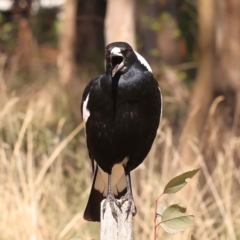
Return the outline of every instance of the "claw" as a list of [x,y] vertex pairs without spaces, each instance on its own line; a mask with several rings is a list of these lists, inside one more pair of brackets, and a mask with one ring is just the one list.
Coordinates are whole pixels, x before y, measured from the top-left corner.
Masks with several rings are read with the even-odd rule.
[[118,222],[117,217],[118,215],[114,205],[115,202],[115,204],[120,210],[122,213],[121,207],[121,203],[119,203],[115,198],[114,196],[110,191],[107,195],[106,199],[103,205],[103,219],[104,217],[105,212],[106,210],[106,206],[108,202],[110,204],[111,212],[112,210],[112,215],[116,221],[117,222]]
[[116,200],[115,199],[115,203],[118,208],[122,214],[122,208],[121,210],[122,204],[122,203]]
[[134,216],[135,216],[137,212],[137,211],[133,198],[132,194],[129,192],[128,192],[120,199],[122,200],[122,204],[123,204],[127,201],[128,201],[128,205],[127,207],[126,214],[127,214],[126,218],[127,220],[131,211],[133,217]]

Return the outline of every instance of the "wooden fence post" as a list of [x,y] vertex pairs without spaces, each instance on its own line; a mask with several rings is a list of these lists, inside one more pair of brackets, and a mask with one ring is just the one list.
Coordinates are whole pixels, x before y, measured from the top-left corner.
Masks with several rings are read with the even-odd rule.
[[101,204],[101,235],[100,239],[103,240],[133,240],[133,217],[131,211],[129,214],[128,219],[126,219],[127,213],[126,215],[126,210],[128,205],[128,201],[123,204],[121,210],[122,208],[122,213],[120,210],[116,205],[115,208],[117,211],[117,217],[118,221],[116,221],[112,215],[112,212],[109,203],[107,203],[106,210],[103,218],[102,214],[102,207],[105,200],[103,200]]

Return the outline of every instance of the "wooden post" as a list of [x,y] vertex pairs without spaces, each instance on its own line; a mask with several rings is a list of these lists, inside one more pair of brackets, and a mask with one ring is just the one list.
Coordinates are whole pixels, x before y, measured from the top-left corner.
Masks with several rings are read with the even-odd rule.
[[105,213],[103,218],[102,210],[103,204],[105,201],[104,199],[101,204],[101,235],[100,239],[103,240],[133,240],[133,217],[131,211],[129,214],[128,219],[126,219],[127,213],[126,215],[126,210],[128,205],[128,201],[123,204],[121,210],[122,208],[122,213],[120,210],[116,205],[115,208],[117,211],[117,217],[118,221],[116,221],[112,215],[112,211],[111,210],[110,205],[108,202],[107,204]]

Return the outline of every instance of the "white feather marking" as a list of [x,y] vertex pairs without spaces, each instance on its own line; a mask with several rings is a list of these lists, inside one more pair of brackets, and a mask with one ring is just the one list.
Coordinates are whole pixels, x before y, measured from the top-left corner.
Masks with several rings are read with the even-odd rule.
[[[113,166],[111,176],[111,188],[114,194],[116,195],[125,189],[127,185],[125,175],[123,166],[127,165],[128,159],[129,158],[125,158],[122,162]],[[105,196],[107,195],[108,175],[107,173],[103,171],[100,167],[98,167],[98,171],[95,183],[94,188],[100,192]]]
[[160,93],[160,99],[161,105],[160,118],[160,122],[162,118],[162,107],[163,103],[162,100],[162,95],[160,87],[158,86]]
[[134,51],[137,57],[141,64],[143,64],[148,70],[148,71],[152,72],[152,70],[150,66],[143,56],[142,56],[138,53],[135,51]]
[[107,187],[108,177],[107,173],[106,173],[99,167],[98,166],[98,170],[95,182],[94,188],[100,192],[101,194],[102,192],[105,197],[107,193]]
[[116,185],[112,188],[113,192],[117,197],[119,195],[117,194],[121,192],[126,188],[127,184],[125,174],[123,174],[121,178],[119,180],[117,184],[118,185]]
[[90,92],[87,96],[87,97],[83,103],[83,119],[84,123],[86,123],[88,119],[89,115],[90,117],[90,112],[87,108],[87,106],[89,98]]
[[107,174],[105,173],[104,172],[105,176],[103,176],[102,171],[103,173],[102,169],[98,168],[97,176],[96,177],[95,181],[94,188],[100,192],[101,194],[102,192],[105,197],[107,193]]
[[112,56],[113,55],[117,55],[121,54],[122,56],[121,51],[121,49],[117,47],[114,47],[111,51]]

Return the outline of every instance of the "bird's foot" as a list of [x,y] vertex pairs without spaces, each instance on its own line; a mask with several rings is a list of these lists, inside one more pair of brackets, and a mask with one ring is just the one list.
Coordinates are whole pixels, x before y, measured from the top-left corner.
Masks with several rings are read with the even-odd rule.
[[106,199],[103,205],[103,219],[104,217],[105,212],[106,210],[106,206],[108,202],[110,204],[111,212],[112,210],[112,215],[116,221],[118,221],[117,218],[118,215],[114,205],[115,202],[115,205],[121,210],[119,211],[123,211],[121,209],[121,203],[118,202],[115,198],[112,192],[109,192],[106,197]]
[[127,192],[122,198],[121,196],[122,206],[127,200],[128,204],[126,212],[127,214],[126,218],[127,220],[130,212],[131,212],[133,217],[134,216],[135,216],[137,212],[137,210],[134,202],[132,193],[131,192]]

